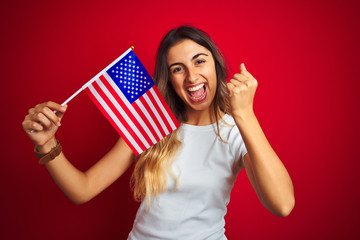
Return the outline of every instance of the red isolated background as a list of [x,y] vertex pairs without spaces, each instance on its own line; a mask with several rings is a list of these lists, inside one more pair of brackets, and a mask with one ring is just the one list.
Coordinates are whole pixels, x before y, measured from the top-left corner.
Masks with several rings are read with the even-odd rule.
[[[129,183],[131,168],[127,173],[101,194],[88,203],[79,206],[71,203],[57,187],[43,166],[39,166],[33,152],[33,144],[22,130],[21,123],[29,108],[43,101],[51,100],[61,103],[113,60],[134,44],[136,53],[151,74],[154,68],[155,53],[160,40],[167,31],[184,23],[189,23],[207,31],[218,45],[228,60],[233,74],[237,71],[240,63],[245,62],[248,70],[257,78],[259,85],[255,100],[255,112],[269,140],[289,171],[295,187],[296,206],[288,218],[276,218],[261,205],[248,180],[245,171],[241,172],[233,191],[226,218],[226,233],[229,239],[360,239],[358,227],[359,205],[358,177],[359,163],[358,140],[360,69],[359,64],[360,46],[360,3],[354,0],[330,1],[179,1],[45,1],[30,1],[4,1],[0,2],[1,109],[1,115],[0,208],[0,239],[126,239],[136,213],[137,203],[133,201]],[[112,147],[119,136],[85,94],[81,92],[70,104],[58,135],[66,155],[76,167],[85,170],[93,164]]]

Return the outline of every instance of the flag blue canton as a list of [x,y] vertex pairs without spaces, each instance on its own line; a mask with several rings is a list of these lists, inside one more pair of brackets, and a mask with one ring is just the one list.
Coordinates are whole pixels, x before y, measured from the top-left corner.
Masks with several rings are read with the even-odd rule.
[[137,57],[132,50],[119,61],[107,70],[108,75],[110,76],[131,104],[135,101],[150,89],[154,84],[152,79],[145,68]]

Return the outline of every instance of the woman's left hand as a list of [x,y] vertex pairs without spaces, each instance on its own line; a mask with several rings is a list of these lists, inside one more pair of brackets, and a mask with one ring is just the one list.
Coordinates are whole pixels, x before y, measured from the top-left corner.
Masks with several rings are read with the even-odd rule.
[[233,117],[243,117],[249,114],[253,114],[253,103],[254,97],[258,83],[256,79],[246,70],[244,63],[240,64],[240,73],[234,74],[233,78],[227,83],[227,89],[229,93],[231,109]]

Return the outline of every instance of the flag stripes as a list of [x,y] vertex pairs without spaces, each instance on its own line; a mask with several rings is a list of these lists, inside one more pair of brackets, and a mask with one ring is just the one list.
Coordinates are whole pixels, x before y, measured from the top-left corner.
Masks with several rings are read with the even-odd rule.
[[171,128],[168,122],[166,121],[163,123],[162,119],[166,119],[164,115],[160,109],[160,108],[156,102],[152,94],[148,94],[147,96],[149,101],[150,101],[153,107],[155,107],[157,113],[159,113],[160,114],[156,115],[160,123],[160,121],[164,124],[161,124],[162,127],[165,132],[166,135],[170,133],[168,132],[171,131]]
[[[156,100],[162,111],[165,115],[167,120],[170,124],[171,125],[171,129],[174,130],[179,127],[180,127],[180,125],[172,112],[170,108],[167,104],[159,91],[157,87],[153,88],[150,91]],[[169,114],[170,113],[172,114]]]
[[138,126],[139,126],[138,130],[140,131],[142,136],[144,137],[146,141],[145,146],[149,147],[157,142],[150,131],[147,126],[136,111],[132,108],[130,103],[129,102],[123,99],[125,98],[122,93],[118,88],[113,82],[109,76],[105,73],[104,75],[100,76],[101,81],[99,81],[99,85],[100,83],[103,89],[108,91],[108,95],[113,97],[114,101],[113,102],[118,104],[117,109],[122,109],[130,119],[129,121],[130,123],[134,123],[131,127]]
[[[108,120],[111,124],[117,131],[119,133],[123,131],[120,129],[125,129],[109,108],[105,103],[104,105],[104,101],[93,87],[93,86],[89,85],[85,90],[89,97]],[[127,131],[126,131],[121,135],[123,139],[136,155],[138,155],[141,151],[134,140],[129,135]]]
[[172,118],[165,110],[169,109],[162,97],[159,93],[155,85],[147,92],[133,103],[129,103],[118,87],[113,81],[109,75],[105,72],[95,81],[89,85],[86,91],[93,101],[134,152],[137,156],[138,155],[163,138],[178,127],[178,123],[174,117]]
[[142,97],[141,97],[135,102],[134,106],[137,106],[144,115],[145,117],[149,122],[151,126],[153,126],[156,133],[160,141],[163,137],[164,133],[160,132],[161,130],[159,129],[161,129],[158,122],[155,119],[154,115],[152,111],[149,112],[150,108],[147,103],[146,101],[140,101],[144,98]]
[[147,95],[144,94],[143,96],[138,99],[144,105],[146,109],[149,113],[151,117],[160,131],[162,136],[166,136],[167,134],[165,130],[166,128],[160,124],[164,123],[163,122],[159,120],[161,120],[158,113],[157,114],[156,108],[155,108],[150,100]]
[[[147,112],[146,110],[142,105],[140,101],[139,103],[133,103],[132,105],[134,109],[139,115],[141,118],[145,123],[144,127],[145,126],[151,126],[149,125],[155,126],[155,124],[152,120],[150,124],[149,118],[151,120],[150,116]],[[160,141],[162,139],[162,135],[161,134],[158,130],[157,128],[151,128],[153,127],[149,128],[153,137],[156,139],[156,142]],[[140,106],[141,104],[142,108],[140,108],[139,104]],[[146,111],[146,116],[145,114]]]
[[130,119],[127,114],[120,114],[123,110],[118,103],[110,93],[104,86],[100,78],[97,82],[96,80],[93,85],[95,89],[102,97],[106,103],[128,132],[137,143],[140,148],[143,149],[150,147],[150,146],[147,141],[143,138],[139,130],[138,129]]

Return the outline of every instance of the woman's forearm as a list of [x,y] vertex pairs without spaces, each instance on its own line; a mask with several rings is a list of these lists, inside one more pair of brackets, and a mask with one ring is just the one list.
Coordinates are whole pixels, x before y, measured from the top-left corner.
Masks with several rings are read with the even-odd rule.
[[[89,200],[86,193],[87,177],[85,173],[81,171],[76,168],[70,163],[62,152],[56,157],[56,158],[44,164],[58,186],[68,197],[72,201],[77,204],[83,203]],[[42,153],[47,153],[55,146],[57,142],[54,137],[45,144],[41,146],[37,146],[38,151]]]
[[246,171],[250,171],[253,176],[254,187],[256,192],[261,195],[259,197],[265,207],[266,207],[276,215],[285,216],[289,214],[293,208],[295,203],[294,196],[293,185],[290,177],[285,167],[269,143],[264,134],[256,117],[253,112],[243,116],[234,118],[244,140],[249,156],[249,162],[245,166],[252,169],[246,169]]
[[81,204],[86,202],[90,200],[91,198],[87,192],[87,177],[85,173],[79,170],[72,165],[66,158],[62,152],[56,159],[45,164],[47,169],[54,180],[58,186],[71,201],[77,204]]
[[[108,152],[98,161],[85,172],[80,171],[69,162],[63,153],[62,153],[54,159],[45,164],[49,172],[58,186],[74,203],[79,204],[87,202],[97,195],[110,185],[126,171],[132,163],[134,159],[134,155],[132,151],[121,138],[120,138],[111,150]],[[52,140],[53,142],[46,145],[37,150],[45,153],[50,151],[51,147],[52,146],[56,145],[56,140]]]
[[76,168],[70,163],[62,152],[55,159],[45,164],[46,167],[52,177],[58,186],[65,194],[70,200],[77,204],[80,204],[88,201],[90,196],[86,193],[87,185],[87,177],[85,173],[81,171]]

